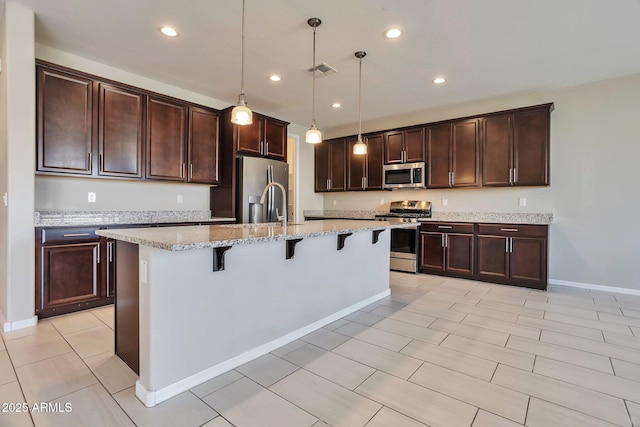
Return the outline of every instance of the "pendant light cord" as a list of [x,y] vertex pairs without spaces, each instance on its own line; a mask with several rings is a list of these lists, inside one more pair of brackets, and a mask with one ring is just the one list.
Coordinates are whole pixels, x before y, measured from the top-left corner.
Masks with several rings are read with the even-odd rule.
[[316,125],[315,110],[315,94],[316,64],[316,30],[317,26],[313,26],[313,52],[312,83],[312,124],[315,128]]
[[240,96],[242,100],[242,105],[245,105],[244,96],[244,77],[245,55],[245,15],[246,17],[245,10],[245,0],[243,0],[242,15],[242,27],[241,46],[242,44],[241,51],[241,91]]
[[361,97],[362,75],[362,57],[360,57],[359,60],[359,128],[358,141],[361,142],[362,140],[362,118]]

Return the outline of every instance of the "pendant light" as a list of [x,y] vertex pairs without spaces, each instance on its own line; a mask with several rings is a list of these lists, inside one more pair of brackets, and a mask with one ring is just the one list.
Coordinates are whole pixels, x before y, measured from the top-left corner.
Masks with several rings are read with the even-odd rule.
[[321,24],[321,20],[318,18],[310,18],[307,22],[313,29],[313,56],[312,79],[312,124],[305,136],[305,142],[308,143],[314,144],[322,142],[322,135],[321,131],[317,129],[315,117],[315,93],[316,63],[316,29]]
[[248,125],[252,124],[252,111],[248,108],[245,100],[244,85],[244,75],[245,53],[245,0],[242,1],[242,40],[241,58],[242,56],[241,64],[241,88],[237,104],[233,109],[231,115],[231,122],[240,125]]
[[366,56],[366,52],[362,51],[359,51],[354,54],[359,60],[359,97],[358,101],[359,115],[359,130],[356,144],[353,147],[353,155],[367,155],[367,145],[363,142],[362,137],[362,109],[361,105],[362,79],[362,58]]

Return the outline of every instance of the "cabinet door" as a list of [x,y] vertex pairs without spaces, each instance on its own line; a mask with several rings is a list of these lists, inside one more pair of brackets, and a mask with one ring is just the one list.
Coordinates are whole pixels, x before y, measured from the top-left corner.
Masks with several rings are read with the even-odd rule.
[[512,115],[489,116],[483,120],[483,182],[483,186],[510,186],[512,183],[513,173],[512,156],[513,140]]
[[42,248],[42,268],[43,280],[41,292],[41,303],[39,309],[44,310],[61,306],[96,300],[100,298],[100,280],[101,276],[99,267],[100,241],[84,243],[46,246]]
[[346,171],[346,140],[341,140],[336,142],[332,142],[329,146],[330,164],[329,174],[330,184],[330,191],[345,191]]
[[394,132],[388,132],[385,136],[385,164],[403,163],[404,159],[404,133],[401,131]]
[[507,279],[509,275],[508,252],[508,240],[506,237],[481,235],[477,237],[478,265],[478,276],[484,276],[489,280],[494,279]]
[[512,237],[511,240],[509,269],[511,280],[516,284],[538,285],[542,287],[546,287],[547,278],[546,267],[546,239],[542,238]]
[[405,161],[409,163],[414,162],[420,162],[425,161],[425,132],[424,128],[406,130],[404,133],[405,157]]
[[147,161],[146,178],[179,181],[185,180],[185,172],[186,166],[185,157],[186,145],[185,140],[186,106],[167,100],[158,99],[149,97],[147,107]]
[[383,164],[384,138],[382,134],[378,135],[370,136],[366,138],[367,149],[366,162],[366,190],[381,190],[383,185]]
[[287,124],[283,122],[277,121],[269,118],[265,118],[265,136],[264,141],[265,145],[264,150],[264,154],[272,158],[273,158],[285,161],[287,154]]
[[143,174],[142,169],[143,115],[144,95],[132,91],[105,84],[100,84],[99,91],[98,134],[99,161],[98,174],[102,176],[111,176],[135,178],[142,178]]
[[328,184],[329,176],[329,152],[330,142],[324,142],[315,145],[314,150],[315,183],[314,188],[314,192],[325,192],[329,190]]
[[420,246],[421,252],[420,261],[420,270],[443,271],[445,270],[445,250],[443,246],[444,240],[444,234],[435,232],[420,232]]
[[216,112],[194,107],[189,107],[189,125],[188,148],[188,181],[193,182],[211,184],[217,184],[219,181],[218,168],[218,156],[219,116]]
[[254,113],[253,116],[253,123],[250,125],[233,125],[236,138],[236,148],[237,152],[241,153],[259,155],[263,155],[263,140],[264,118]]
[[38,67],[37,92],[37,171],[65,173],[88,175],[92,175],[93,125],[92,109],[93,105],[93,83],[90,79],[63,72]]
[[480,185],[479,160],[479,119],[471,119],[452,123],[451,167],[453,187],[476,187]]
[[549,108],[543,109],[523,112],[514,114],[514,185],[522,186],[535,185],[549,185]]
[[357,155],[353,153],[353,146],[357,143],[357,139],[349,139],[347,142],[347,157],[348,161],[347,168],[347,191],[360,190],[364,190],[366,187],[365,179],[366,175],[366,171],[367,155]]
[[449,233],[445,236],[446,242],[446,271],[462,274],[472,275],[474,271],[474,236],[471,234],[453,234]]
[[444,188],[450,186],[450,158],[451,136],[451,123],[433,126],[427,129],[428,136],[427,145],[427,188]]

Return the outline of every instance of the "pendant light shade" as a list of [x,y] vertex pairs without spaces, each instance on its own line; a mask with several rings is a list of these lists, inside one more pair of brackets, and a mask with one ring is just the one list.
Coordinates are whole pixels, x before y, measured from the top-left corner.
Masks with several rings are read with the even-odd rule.
[[354,54],[359,60],[359,97],[358,101],[359,105],[359,127],[358,138],[356,143],[353,147],[353,155],[367,155],[367,145],[363,142],[362,137],[362,109],[361,105],[362,79],[362,58],[366,56],[366,52],[362,51],[359,51]]
[[322,135],[321,131],[317,129],[315,115],[315,91],[316,59],[316,29],[321,24],[321,20],[318,18],[310,18],[307,22],[313,29],[313,56],[312,79],[312,124],[305,136],[305,142],[308,143],[314,144],[322,142]]
[[241,57],[241,88],[237,105],[233,109],[231,115],[231,122],[240,125],[248,125],[252,124],[252,111],[247,107],[244,90],[244,75],[245,53],[245,0],[243,0],[242,7],[242,36],[241,40],[242,44]]

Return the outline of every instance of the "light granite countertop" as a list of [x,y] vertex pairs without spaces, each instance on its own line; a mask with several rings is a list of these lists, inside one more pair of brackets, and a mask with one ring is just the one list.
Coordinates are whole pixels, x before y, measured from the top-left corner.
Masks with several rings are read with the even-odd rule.
[[75,211],[44,210],[35,212],[34,219],[35,227],[81,226],[121,225],[138,224],[183,223],[194,222],[198,223],[207,222],[235,222],[235,218],[215,217],[211,217],[211,212],[207,210],[149,211]]
[[[490,223],[520,224],[541,225],[547,225],[553,222],[553,213],[518,213],[496,212],[440,212],[434,211],[431,218],[425,218],[419,221],[424,222],[434,221],[451,222]],[[304,213],[305,218],[321,218],[330,219],[334,218],[339,219],[347,218],[356,219],[374,219],[376,215],[384,214],[387,212],[379,211],[341,210],[305,210]]]
[[332,220],[328,221],[319,220],[292,224],[288,224],[286,228],[279,223],[245,224],[215,225],[150,228],[97,230],[96,234],[106,237],[127,242],[173,251],[180,251],[276,241],[288,240],[300,238],[315,237],[348,233],[396,228],[416,227],[416,224],[391,224],[385,221]]

